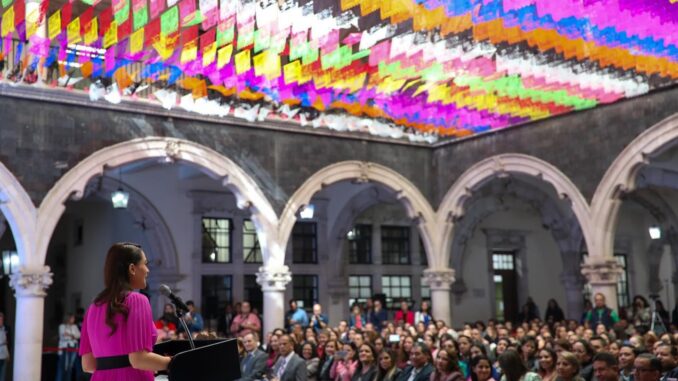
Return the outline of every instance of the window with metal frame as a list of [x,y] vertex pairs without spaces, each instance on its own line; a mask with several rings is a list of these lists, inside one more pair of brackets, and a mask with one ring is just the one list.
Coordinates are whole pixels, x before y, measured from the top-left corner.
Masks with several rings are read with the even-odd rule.
[[257,235],[256,229],[254,224],[251,220],[245,219],[243,222],[243,259],[244,263],[263,263],[263,259]]
[[382,259],[382,264],[394,264],[407,265],[411,264],[410,251],[410,227],[406,226],[381,226]]
[[293,293],[293,299],[297,301],[297,306],[306,309],[304,310],[310,311],[314,303],[318,302],[318,296],[319,292],[318,285],[318,276],[314,275],[292,275]]
[[202,261],[205,263],[231,263],[231,248],[232,244],[231,229],[232,223],[230,219],[224,218],[218,218],[202,217]]
[[293,263],[310,263],[314,264],[317,263],[317,224],[314,222],[297,222],[294,226],[292,234]]
[[354,264],[372,264],[372,225],[358,224],[353,227],[347,234],[347,238],[349,243],[349,263]]

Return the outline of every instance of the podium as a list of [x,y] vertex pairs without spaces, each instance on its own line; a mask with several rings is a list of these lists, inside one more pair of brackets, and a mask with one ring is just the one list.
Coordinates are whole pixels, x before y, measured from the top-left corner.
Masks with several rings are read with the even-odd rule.
[[154,346],[153,352],[158,354],[174,356],[169,368],[169,381],[233,381],[240,378],[240,363],[236,339],[225,339],[221,340],[195,340],[195,349],[190,349],[190,343],[186,340],[175,340],[159,343]]

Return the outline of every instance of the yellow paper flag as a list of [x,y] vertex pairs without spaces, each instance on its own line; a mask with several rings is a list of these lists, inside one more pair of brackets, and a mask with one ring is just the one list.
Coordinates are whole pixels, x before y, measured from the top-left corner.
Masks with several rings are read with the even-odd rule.
[[144,27],[142,27],[138,29],[138,30],[134,32],[130,38],[130,53],[134,54],[135,53],[139,52],[143,49],[144,39]]
[[283,67],[285,83],[290,84],[298,81],[301,75],[301,64],[299,60],[294,61],[289,63]]
[[254,66],[256,75],[261,75],[265,76],[269,79],[273,79],[280,76],[280,63],[279,56],[269,50],[265,50],[253,58]]
[[181,54],[180,62],[182,63],[186,63],[195,60],[197,57],[197,40],[195,40],[185,44]]
[[250,70],[251,67],[250,50],[245,50],[240,52],[235,55],[235,62],[236,74],[240,74]]
[[229,44],[218,50],[218,60],[217,65],[219,69],[223,68],[224,66],[230,62],[232,54],[233,48],[233,44]]
[[112,20],[109,28],[106,32],[104,36],[104,40],[103,44],[106,49],[115,44],[118,42],[117,38],[118,34],[117,29],[117,22],[114,20]]
[[67,31],[68,43],[71,44],[79,43],[81,40],[81,35],[80,31],[81,31],[80,21],[79,17],[77,17],[69,23],[67,27]]
[[39,12],[39,8],[33,8],[26,16],[26,22],[27,28],[26,32],[27,34],[27,38],[29,38],[35,34],[37,30],[38,26],[39,18],[40,14]]
[[2,26],[1,33],[3,37],[4,37],[10,34],[15,30],[14,19],[14,9],[12,5],[11,7],[6,10],[2,17]]
[[58,10],[48,18],[48,35],[49,39],[54,39],[57,35],[61,33],[61,19],[60,10]]
[[168,59],[173,53],[174,49],[174,45],[176,38],[167,37],[161,34],[157,41],[152,45],[163,59]]
[[204,50],[203,48],[203,67],[204,67],[208,66],[214,62],[216,54],[216,43],[212,42],[214,43],[209,44]]
[[98,22],[97,18],[93,18],[90,23],[88,28],[86,28],[84,39],[86,45],[93,44],[98,38]]

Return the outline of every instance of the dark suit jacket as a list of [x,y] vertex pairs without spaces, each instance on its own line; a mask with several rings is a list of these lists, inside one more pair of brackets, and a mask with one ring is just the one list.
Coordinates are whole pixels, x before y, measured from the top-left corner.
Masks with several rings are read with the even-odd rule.
[[254,350],[252,359],[248,361],[247,365],[245,368],[246,357],[241,360],[241,381],[250,381],[255,380],[262,379],[266,371],[266,363],[268,356],[266,353],[258,349]]
[[[421,369],[414,379],[414,381],[428,381],[432,372],[434,370],[432,364],[428,363]],[[399,381],[408,381],[411,374],[414,368],[414,367],[410,365],[405,368],[400,374],[396,380]]]
[[[304,360],[299,356],[295,353],[286,365],[285,369],[281,377],[280,376],[280,381],[307,381],[307,373],[306,364]],[[277,375],[279,367],[280,367],[284,358],[280,357],[273,368],[273,374]]]

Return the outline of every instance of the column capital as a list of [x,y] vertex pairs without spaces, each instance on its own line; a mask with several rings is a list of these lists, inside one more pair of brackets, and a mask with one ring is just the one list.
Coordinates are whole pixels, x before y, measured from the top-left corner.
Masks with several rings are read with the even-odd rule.
[[47,295],[46,291],[52,283],[53,274],[48,266],[35,269],[29,269],[22,267],[10,275],[10,286],[14,288],[16,297],[44,297]]
[[455,270],[447,268],[443,268],[441,269],[424,269],[422,276],[422,283],[428,286],[432,290],[444,290],[448,291],[451,290],[451,287],[455,280]]
[[599,285],[616,285],[619,276],[623,270],[620,264],[615,259],[611,258],[601,259],[588,257],[584,264],[581,265],[581,272],[592,286]]
[[258,272],[256,273],[257,277],[256,281],[262,288],[262,292],[273,291],[283,291],[286,289],[286,285],[292,280],[292,275],[287,266],[281,266],[279,267],[260,267]]

